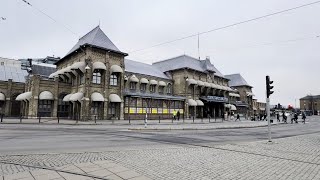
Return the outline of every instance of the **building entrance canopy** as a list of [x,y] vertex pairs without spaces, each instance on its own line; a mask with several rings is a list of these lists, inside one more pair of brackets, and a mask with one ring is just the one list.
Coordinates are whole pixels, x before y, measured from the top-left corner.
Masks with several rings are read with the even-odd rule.
[[16,99],[18,101],[29,100],[31,98],[32,94],[32,92],[26,92],[24,93],[23,93],[17,96]]
[[199,99],[201,99],[207,102],[219,102],[224,103],[228,102],[228,98],[224,97],[212,96],[204,96]]

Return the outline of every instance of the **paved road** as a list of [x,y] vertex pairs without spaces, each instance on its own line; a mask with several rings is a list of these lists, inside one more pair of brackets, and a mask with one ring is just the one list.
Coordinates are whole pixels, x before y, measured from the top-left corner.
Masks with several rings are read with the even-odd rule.
[[[318,117],[312,117],[307,124],[281,124],[272,127],[274,143],[267,143],[267,127],[232,129],[226,129],[163,131],[129,131],[127,126],[67,126],[45,125],[0,125],[0,178],[9,179],[19,178],[27,180],[50,179],[128,179],[223,179],[320,179],[320,158],[319,141],[320,135],[319,131],[320,123]],[[46,171],[38,170],[45,167]],[[202,125],[189,125],[193,126],[204,126]]]
[[[195,131],[191,130],[165,131],[129,131],[127,126],[70,126],[48,125],[6,125],[4,124],[0,126],[0,154],[7,154],[43,153],[70,152],[101,151],[142,148],[148,148],[154,146],[171,144],[174,145],[202,145],[227,144],[237,142],[244,142],[262,140],[267,140],[267,127],[230,129],[221,129],[201,130]],[[307,124],[283,124],[272,127],[272,138],[280,138],[319,132],[320,120],[316,117],[312,117]]]

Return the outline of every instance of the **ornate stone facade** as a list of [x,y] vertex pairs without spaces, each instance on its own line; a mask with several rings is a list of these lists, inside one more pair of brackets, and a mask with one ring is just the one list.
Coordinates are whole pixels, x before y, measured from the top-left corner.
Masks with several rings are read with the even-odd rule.
[[250,105],[253,96],[246,94],[252,90],[247,87],[238,87],[237,91],[228,86],[229,80],[215,68],[209,59],[201,60],[185,55],[154,63],[150,65],[125,59],[126,53],[121,52],[102,31],[98,26],[80,39],[79,41],[65,57],[55,63],[58,69],[47,78],[39,75],[29,76],[25,84],[24,91],[15,99],[21,101],[21,114],[26,117],[57,117],[83,120],[102,119],[145,119],[172,118],[172,114],[179,112],[182,118],[225,117],[226,112],[236,111],[234,104],[239,101],[245,101]]

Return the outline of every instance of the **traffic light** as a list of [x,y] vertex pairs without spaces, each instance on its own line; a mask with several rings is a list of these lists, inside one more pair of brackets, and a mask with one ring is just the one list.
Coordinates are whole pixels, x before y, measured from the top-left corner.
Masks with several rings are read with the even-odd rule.
[[274,91],[270,91],[273,89],[273,86],[271,86],[273,83],[273,81],[270,81],[270,77],[268,76],[266,76],[266,87],[267,93],[267,97],[268,99],[270,95],[273,94]]

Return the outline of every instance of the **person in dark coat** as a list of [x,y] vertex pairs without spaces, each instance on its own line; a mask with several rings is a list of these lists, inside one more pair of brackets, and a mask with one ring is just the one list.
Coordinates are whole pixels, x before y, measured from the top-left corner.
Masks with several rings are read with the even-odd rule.
[[237,113],[236,120],[235,121],[239,120],[240,122],[240,117],[239,113]]
[[283,122],[287,123],[287,116],[286,116],[284,111],[282,115],[283,118]]
[[280,116],[278,112],[276,116],[277,116],[277,121],[280,122]]
[[177,116],[178,122],[180,119],[180,111],[178,109]]

